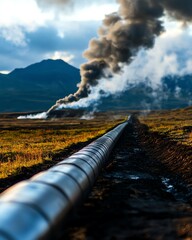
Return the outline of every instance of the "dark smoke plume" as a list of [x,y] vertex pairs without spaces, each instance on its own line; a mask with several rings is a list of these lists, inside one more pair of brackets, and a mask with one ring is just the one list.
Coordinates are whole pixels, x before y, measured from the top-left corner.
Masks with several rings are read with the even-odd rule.
[[162,3],[163,6],[168,15],[172,17],[173,19],[180,20],[180,21],[187,22],[192,21],[192,1],[190,0],[163,0]]
[[[81,82],[78,91],[75,93],[57,101],[56,103],[48,112],[55,109],[60,105],[79,100],[88,96],[90,92],[90,87],[97,85],[101,79],[111,76],[115,73],[121,71],[122,64],[129,64],[133,59],[141,48],[147,49],[153,47],[155,38],[161,34],[164,30],[162,18],[165,14],[177,20],[182,21],[185,23],[192,20],[192,0],[117,0],[120,6],[118,12],[106,16],[101,27],[98,32],[98,39],[92,39],[89,44],[89,48],[82,55],[88,59],[88,63],[81,65]],[[63,3],[68,3],[69,1],[40,0],[43,2],[60,4]]]

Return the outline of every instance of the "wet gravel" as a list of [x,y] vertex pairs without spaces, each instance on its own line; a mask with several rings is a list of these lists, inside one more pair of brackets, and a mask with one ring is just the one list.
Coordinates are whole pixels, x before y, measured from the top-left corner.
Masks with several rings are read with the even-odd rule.
[[170,169],[160,161],[150,155],[150,153],[143,146],[138,128],[139,123],[137,121],[133,124],[129,124],[110,157],[110,161],[105,170],[103,170],[90,195],[83,205],[77,209],[69,222],[64,228],[64,233],[60,239],[72,239],[77,240],[88,239],[109,239],[113,240],[118,239],[155,239],[160,240],[168,239],[172,240],[183,239],[189,240],[192,239],[192,211],[191,200],[186,195],[185,189],[178,186],[178,182],[185,184],[182,179],[178,179]]

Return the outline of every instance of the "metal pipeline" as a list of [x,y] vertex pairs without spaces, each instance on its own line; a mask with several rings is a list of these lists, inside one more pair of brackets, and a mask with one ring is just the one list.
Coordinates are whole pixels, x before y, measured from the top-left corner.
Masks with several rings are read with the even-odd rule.
[[101,137],[68,158],[60,162],[51,168],[34,176],[27,181],[23,181],[11,187],[0,195],[0,240],[26,240],[49,239],[56,239],[57,237],[58,227],[74,207],[86,197],[88,192],[90,191],[101,169],[105,164],[112,149],[130,120],[129,119]]

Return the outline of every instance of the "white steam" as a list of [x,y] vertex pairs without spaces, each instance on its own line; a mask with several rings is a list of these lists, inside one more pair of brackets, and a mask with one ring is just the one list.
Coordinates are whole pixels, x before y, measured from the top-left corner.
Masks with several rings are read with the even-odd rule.
[[161,37],[157,38],[155,43],[154,48],[147,51],[141,50],[133,62],[129,66],[125,67],[127,74],[129,77],[129,81],[134,82],[138,81],[142,81],[147,78],[151,83],[152,87],[155,88],[161,83],[161,79],[166,76],[170,75],[177,76],[182,76],[187,75],[192,73],[192,50],[191,46],[192,36],[189,31],[183,29],[182,31],[176,31],[168,32],[164,33]]
[[21,119],[19,120],[26,119],[47,119],[47,117],[48,117],[46,112],[42,112],[42,113],[35,114],[31,114],[23,116],[20,116],[16,119]]

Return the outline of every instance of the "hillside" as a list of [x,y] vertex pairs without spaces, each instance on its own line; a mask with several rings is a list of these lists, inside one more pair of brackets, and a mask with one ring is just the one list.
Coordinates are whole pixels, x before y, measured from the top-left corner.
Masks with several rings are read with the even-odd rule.
[[16,69],[10,73],[6,75],[2,74],[0,76],[0,99],[1,103],[0,108],[0,112],[24,111],[43,110],[49,108],[57,99],[69,94],[72,92],[77,90],[76,84],[80,81],[80,77],[79,70],[61,60],[45,60],[41,62],[34,64],[22,69]]

